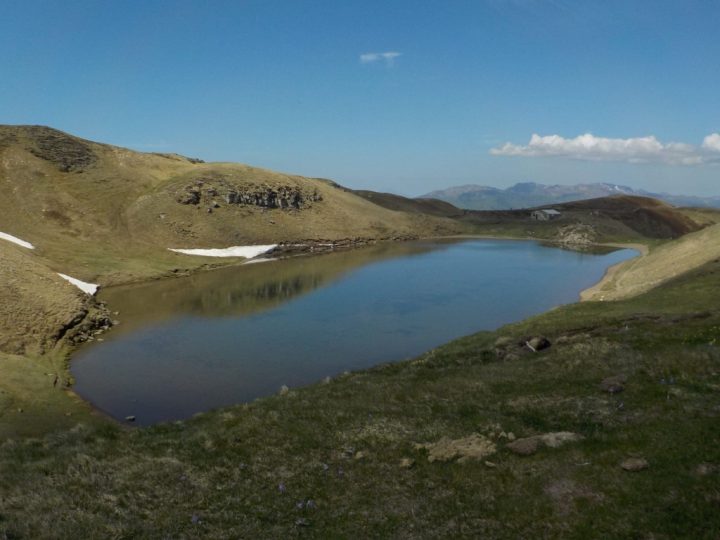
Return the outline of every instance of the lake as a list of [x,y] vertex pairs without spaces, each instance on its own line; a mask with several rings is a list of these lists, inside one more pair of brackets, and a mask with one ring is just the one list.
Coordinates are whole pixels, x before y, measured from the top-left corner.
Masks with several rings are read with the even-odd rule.
[[490,330],[578,299],[580,291],[599,281],[609,266],[637,255],[634,250],[624,249],[601,253],[584,253],[543,246],[535,242],[472,239],[409,242],[232,267],[138,285],[109,288],[99,294],[121,322],[99,341],[82,346],[71,362],[71,371],[76,381],[74,390],[99,409],[120,420],[132,414],[141,425],[190,417],[196,413],[277,393],[283,384],[291,388],[306,385],[343,372],[411,358],[455,338],[481,330]]

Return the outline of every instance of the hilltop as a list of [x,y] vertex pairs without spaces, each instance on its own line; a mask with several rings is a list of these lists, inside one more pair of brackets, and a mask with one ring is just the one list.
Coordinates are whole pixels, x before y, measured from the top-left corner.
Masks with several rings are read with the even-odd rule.
[[658,199],[675,206],[720,208],[720,197],[704,197],[655,193],[622,185],[607,183],[593,183],[569,185],[548,185],[532,182],[522,182],[505,189],[473,184],[452,187],[433,191],[420,198],[433,198],[443,200],[463,209],[486,210],[498,210],[524,208],[618,195],[640,196]]

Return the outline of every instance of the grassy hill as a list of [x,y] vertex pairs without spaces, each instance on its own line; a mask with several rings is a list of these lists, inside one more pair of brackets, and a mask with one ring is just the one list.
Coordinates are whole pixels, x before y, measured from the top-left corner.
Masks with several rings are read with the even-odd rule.
[[43,258],[53,268],[89,281],[99,280],[102,284],[148,278],[179,267],[195,267],[208,261],[167,252],[167,248],[198,248],[355,238],[384,238],[402,236],[425,236],[462,232],[463,225],[446,219],[425,215],[389,211],[326,181],[283,174],[239,164],[225,163],[205,163],[173,154],[141,153],[113,146],[91,142],[49,128],[37,126],[0,126],[0,188],[4,195],[0,200],[0,230],[36,244],[36,255]]
[[484,211],[465,211],[459,220],[472,226],[477,232],[490,235],[522,237],[529,237],[557,241],[572,230],[580,231],[591,242],[626,242],[663,240],[677,238],[687,233],[699,230],[703,226],[696,222],[690,214],[652,198],[620,195],[617,196],[578,201],[537,208],[553,208],[560,211],[560,218],[549,221],[537,221],[530,219],[531,212],[536,209]]
[[431,215],[439,217],[457,218],[464,215],[464,211],[447,202],[431,198],[409,198],[389,193],[384,193],[362,190],[355,190],[352,192],[363,198],[379,206],[392,210]]

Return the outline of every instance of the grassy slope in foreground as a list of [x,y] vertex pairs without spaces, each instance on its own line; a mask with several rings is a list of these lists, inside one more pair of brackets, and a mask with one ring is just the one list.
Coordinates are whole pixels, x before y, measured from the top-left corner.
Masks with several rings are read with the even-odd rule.
[[[272,537],[302,535],[314,537],[412,537],[717,538],[720,533],[720,430],[720,314],[715,297],[720,283],[720,263],[711,262],[632,299],[614,302],[587,302],[566,306],[491,333],[482,332],[431,351],[413,361],[383,366],[249,404],[200,415],[192,420],[140,430],[125,430],[110,424],[99,428],[81,427],[37,440],[9,441],[0,446],[2,519],[0,526],[9,536],[40,537],[135,536]],[[572,432],[584,439],[522,457],[507,450],[508,434],[525,437],[552,432]],[[516,345],[528,335],[546,335],[554,345],[536,354]],[[458,460],[452,451],[464,439],[469,449],[488,451],[481,459]],[[601,380],[613,376],[624,378],[624,392],[612,394],[600,389]],[[649,469],[627,473],[618,464],[629,457],[647,459]],[[417,445],[444,440],[447,455],[431,462],[428,449]]]

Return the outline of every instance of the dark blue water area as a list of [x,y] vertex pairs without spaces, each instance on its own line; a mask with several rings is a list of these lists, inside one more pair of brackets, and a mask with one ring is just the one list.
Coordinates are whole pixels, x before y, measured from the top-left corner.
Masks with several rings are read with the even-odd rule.
[[[350,254],[314,257],[312,264],[301,260],[264,263],[249,279],[243,266],[223,271],[216,283],[174,281],[135,289],[115,291],[107,300],[110,307],[133,319],[133,328],[110,332],[104,342],[84,347],[72,362],[76,392],[100,409],[119,419],[133,414],[141,425],[189,417],[195,413],[276,393],[282,385],[298,387],[350,370],[411,358],[455,338],[481,330],[489,330],[579,299],[579,292],[599,281],[608,267],[637,254],[629,249],[599,255],[546,247],[531,241],[472,240],[457,242],[421,242],[417,251],[408,253],[406,245],[395,254],[391,247],[367,261]],[[213,295],[212,287],[224,287],[222,294]],[[225,290],[235,281],[240,289]],[[164,305],[161,317],[152,314]]]

